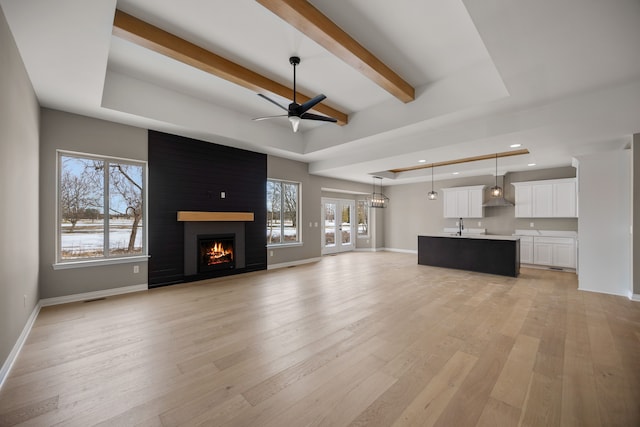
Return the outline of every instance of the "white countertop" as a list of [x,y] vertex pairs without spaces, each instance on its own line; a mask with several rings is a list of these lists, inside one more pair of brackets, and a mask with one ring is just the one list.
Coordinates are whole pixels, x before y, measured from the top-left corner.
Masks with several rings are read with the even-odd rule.
[[477,234],[463,234],[461,237],[455,234],[447,233],[439,233],[441,234],[427,235],[422,235],[428,237],[443,237],[461,239],[473,239],[496,240],[502,240],[515,241],[521,238],[518,236],[497,235]]
[[527,229],[516,229],[513,235],[516,236],[529,236],[552,237],[571,237],[576,238],[578,234],[576,231],[547,230]]

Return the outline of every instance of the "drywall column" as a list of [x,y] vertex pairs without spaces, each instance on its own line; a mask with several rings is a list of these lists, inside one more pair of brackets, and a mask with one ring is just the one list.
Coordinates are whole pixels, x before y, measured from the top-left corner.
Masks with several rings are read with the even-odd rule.
[[633,213],[632,220],[633,227],[632,242],[632,258],[633,256],[632,269],[633,299],[640,301],[640,269],[637,273],[633,266],[640,266],[640,134],[633,135],[632,151],[633,155],[632,166],[632,175],[633,179],[632,184],[632,209]]
[[632,289],[631,278],[631,186],[631,150],[621,150],[578,157],[579,202],[579,217],[578,221],[579,239],[579,289],[584,290],[618,295],[629,297]]

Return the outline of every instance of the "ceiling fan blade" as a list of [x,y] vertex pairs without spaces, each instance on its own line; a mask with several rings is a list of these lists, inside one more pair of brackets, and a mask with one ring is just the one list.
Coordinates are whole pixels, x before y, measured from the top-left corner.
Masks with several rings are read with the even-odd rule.
[[282,109],[286,111],[288,111],[288,108],[287,108],[263,94],[259,94],[257,95],[268,101],[274,104]]
[[320,121],[333,122],[333,123],[337,122],[337,119],[331,117],[319,115],[311,113],[305,113],[300,116],[302,118],[300,119],[313,120]]
[[305,113],[306,112],[325,99],[326,99],[326,95],[322,94],[317,95],[317,96],[302,104],[298,107],[297,112],[301,115]]
[[260,121],[270,119],[283,117],[287,117],[289,115],[285,114],[283,115],[268,116],[255,118],[251,119],[254,121]]

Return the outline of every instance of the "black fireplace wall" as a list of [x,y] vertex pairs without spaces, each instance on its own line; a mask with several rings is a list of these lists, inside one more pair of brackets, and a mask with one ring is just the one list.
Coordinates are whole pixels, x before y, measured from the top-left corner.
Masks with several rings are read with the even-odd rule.
[[[149,286],[154,287],[196,279],[201,277],[186,276],[184,261],[184,223],[177,221],[177,211],[254,212],[254,221],[245,223],[245,267],[231,270],[233,274],[266,269],[267,265],[265,242],[266,238],[266,195],[267,155],[149,130],[148,138],[148,237],[150,258],[148,266]],[[211,276],[229,274],[231,272],[212,272]],[[220,196],[224,191],[225,197]]]

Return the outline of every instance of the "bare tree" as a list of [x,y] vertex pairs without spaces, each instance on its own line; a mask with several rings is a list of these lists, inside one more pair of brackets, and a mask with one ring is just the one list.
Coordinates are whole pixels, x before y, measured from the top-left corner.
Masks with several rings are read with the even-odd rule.
[[284,213],[292,223],[293,228],[297,228],[297,205],[298,201],[297,192],[297,185],[291,184],[283,183],[284,207]]
[[83,218],[87,209],[100,207],[100,199],[96,194],[96,185],[84,171],[79,174],[74,174],[69,170],[63,168],[60,186],[60,197],[63,219],[71,223],[71,231],[73,231],[78,221]]
[[267,185],[268,209],[268,234],[267,238],[269,243],[273,243],[273,231],[276,221],[280,222],[281,204],[281,183],[272,182],[268,182]]
[[110,212],[114,212],[128,217],[133,216],[133,222],[130,234],[127,251],[134,252],[136,238],[139,224],[142,218],[143,208],[141,177],[138,177],[139,184],[135,179],[134,174],[138,174],[142,171],[140,166],[125,164],[120,164],[110,163],[109,178],[110,193],[115,191],[121,198],[124,203],[124,212],[118,211],[116,207],[110,205]]

